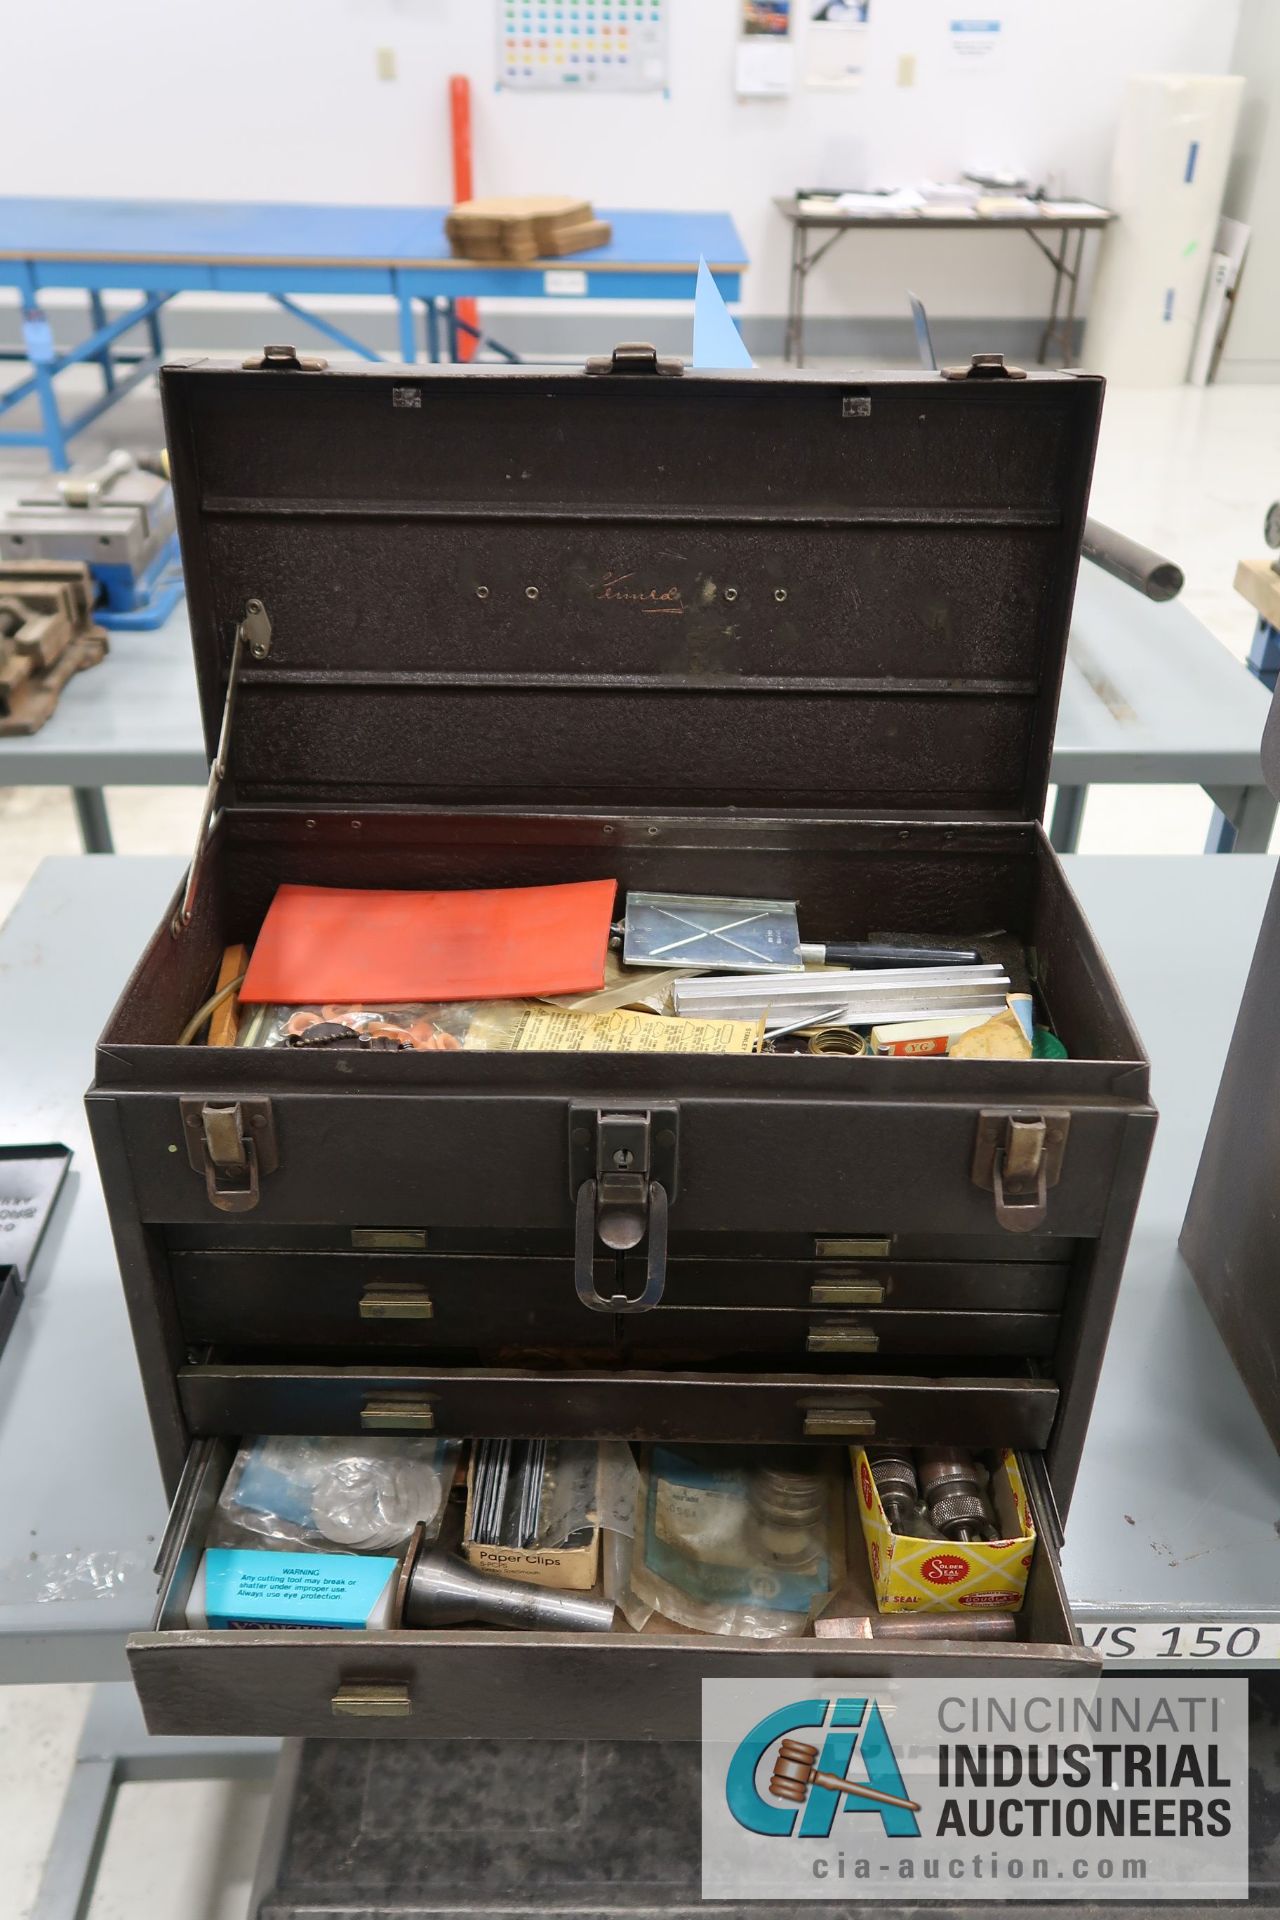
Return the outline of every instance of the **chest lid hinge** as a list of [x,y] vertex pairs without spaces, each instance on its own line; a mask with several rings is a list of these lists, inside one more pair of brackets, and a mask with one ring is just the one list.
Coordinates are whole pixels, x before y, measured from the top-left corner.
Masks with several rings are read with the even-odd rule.
[[329,363],[321,356],[300,356],[292,344],[269,344],[264,347],[262,355],[248,358],[241,363],[243,370],[323,371],[327,369]]
[[252,598],[247,601],[244,615],[238,625],[233,646],[218,741],[197,829],[196,842],[184,889],[182,902],[171,923],[170,932],[176,938],[190,923],[199,888],[200,872],[212,821],[227,768],[233,719],[242,662],[246,652],[257,662],[270,655],[272,640],[272,622],[260,598]]
[[1030,1113],[984,1111],[979,1114],[971,1176],[975,1184],[993,1192],[997,1224],[1011,1232],[1030,1232],[1043,1224],[1047,1211],[1047,1190],[1059,1182],[1070,1123],[1070,1111]]
[[585,372],[590,375],[605,376],[633,375],[670,378],[681,377],[684,371],[684,362],[677,356],[660,356],[652,344],[640,342],[626,342],[617,344],[609,356],[593,356],[585,362]]
[[191,1166],[205,1177],[207,1197],[221,1212],[251,1211],[259,1202],[261,1177],[275,1171],[280,1162],[271,1100],[264,1097],[244,1098],[233,1103],[221,1103],[198,1096],[179,1099],[183,1133]]
[[[665,1287],[668,1209],[677,1192],[678,1111],[674,1106],[607,1111],[572,1105],[569,1110],[570,1186],[575,1205],[575,1287],[581,1303],[592,1310],[617,1313],[649,1310],[659,1302]],[[647,1240],[645,1285],[640,1295],[630,1296],[620,1291],[606,1297],[596,1290],[594,1271],[597,1246],[610,1250],[618,1259]]]
[[940,371],[943,379],[949,381],[1007,379],[1024,380],[1028,377],[1024,368],[1005,362],[1004,355],[995,351],[973,354],[968,365],[953,364],[942,367]]

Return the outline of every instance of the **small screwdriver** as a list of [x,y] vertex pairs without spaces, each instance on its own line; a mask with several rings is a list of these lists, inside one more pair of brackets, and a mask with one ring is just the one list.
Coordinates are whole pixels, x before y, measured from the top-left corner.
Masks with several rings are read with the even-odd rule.
[[857,968],[950,967],[982,964],[982,955],[977,949],[949,950],[934,948],[920,948],[861,942],[829,942],[825,943],[801,943],[799,950],[801,963],[806,966],[836,965]]

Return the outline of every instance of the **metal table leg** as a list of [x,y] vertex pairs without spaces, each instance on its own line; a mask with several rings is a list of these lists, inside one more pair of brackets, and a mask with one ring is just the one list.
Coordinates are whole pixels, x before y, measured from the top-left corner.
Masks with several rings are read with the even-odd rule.
[[1212,788],[1206,789],[1216,806],[1206,843],[1206,853],[1264,853],[1268,851],[1277,812],[1277,802],[1266,787],[1262,785],[1232,789]]
[[[1056,342],[1063,364],[1069,364],[1074,354],[1074,324],[1086,229],[1065,227],[1059,231],[1056,247],[1051,248],[1037,232],[1024,228],[1032,242],[1049,261],[1054,273],[1050,312],[1039,342],[1037,364],[1045,364],[1050,349]],[[1065,316],[1060,317],[1064,285],[1067,291]],[[1071,252],[1074,237],[1074,258]]]
[[[101,294],[97,289],[89,289],[89,296],[92,331],[99,332],[106,328],[109,321]],[[113,391],[116,383],[111,344],[107,343],[96,356],[101,368],[104,390],[109,393]]]
[[73,797],[84,850],[89,853],[109,854],[115,852],[104,794],[101,788],[74,788]]
[[52,469],[65,472],[71,465],[51,367],[56,358],[52,330],[39,301],[39,290],[34,268],[28,261],[19,266],[19,291],[23,307],[22,331],[24,348],[31,366],[31,374],[39,407],[44,438]]
[[808,270],[807,246],[803,239],[806,230],[798,228],[797,232],[801,235],[802,243],[797,270],[797,282],[795,306],[794,339],[794,359],[797,368],[803,368],[805,349],[805,303],[807,274]]
[[[1061,335],[1061,340],[1064,366],[1071,364],[1075,358],[1074,328],[1086,231],[1083,227],[1075,230],[1075,247],[1073,264],[1068,277],[1067,309]],[[1070,234],[1069,229],[1064,235],[1063,250],[1065,254]]]
[[793,223],[787,314],[784,347],[784,360],[790,363],[795,353],[799,329],[799,313],[803,295],[803,278],[801,269],[804,230],[798,221]]
[[1074,853],[1077,849],[1088,792],[1088,786],[1070,787],[1059,785],[1049,832],[1050,845],[1059,853]]
[[165,350],[161,308],[156,308],[147,315],[146,324],[152,354],[158,359],[163,359]]
[[417,359],[413,297],[407,293],[399,292],[397,296],[400,359],[405,364],[414,364]]
[[122,1682],[96,1687],[90,1703],[69,1788],[63,1802],[31,1920],[87,1920],[118,1788],[127,1781],[201,1779],[269,1779],[274,1771],[280,1743],[263,1740],[161,1738],[147,1735],[132,1686]]

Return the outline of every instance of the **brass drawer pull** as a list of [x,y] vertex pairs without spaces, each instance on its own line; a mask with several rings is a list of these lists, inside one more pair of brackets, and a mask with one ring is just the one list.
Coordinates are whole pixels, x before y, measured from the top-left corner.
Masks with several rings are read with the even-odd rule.
[[892,1236],[843,1236],[816,1237],[814,1244],[815,1256],[819,1259],[852,1259],[883,1258],[891,1254]]
[[884,1303],[887,1291],[885,1282],[880,1279],[826,1279],[813,1282],[810,1289],[810,1301],[813,1306],[878,1306]]
[[370,1431],[402,1432],[434,1430],[435,1420],[432,1404],[421,1396],[386,1396],[366,1401],[360,1413],[360,1423],[363,1430]]
[[403,1718],[411,1715],[412,1707],[408,1685],[402,1684],[347,1683],[340,1686],[331,1699],[331,1709],[334,1716],[368,1718]]
[[806,1437],[834,1439],[862,1437],[874,1434],[876,1429],[875,1415],[867,1411],[858,1409],[813,1409],[805,1412],[803,1429]]
[[807,1350],[812,1353],[873,1353],[878,1351],[880,1343],[879,1336],[873,1329],[856,1324],[842,1325],[811,1325],[807,1337]]
[[431,1296],[425,1289],[411,1282],[386,1281],[369,1283],[364,1289],[359,1301],[359,1318],[367,1320],[424,1320],[433,1318],[433,1304]]

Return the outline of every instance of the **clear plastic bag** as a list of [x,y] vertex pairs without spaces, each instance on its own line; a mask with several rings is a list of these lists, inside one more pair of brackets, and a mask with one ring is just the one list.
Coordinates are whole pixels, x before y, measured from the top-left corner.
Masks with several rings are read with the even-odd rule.
[[383,1553],[404,1543],[420,1520],[430,1541],[437,1537],[454,1478],[462,1442],[434,1437],[344,1438],[271,1436],[253,1439],[240,1448],[222,1489],[210,1545],[243,1544],[245,1534],[286,1552],[300,1547],[335,1548],[350,1552]]
[[476,1014],[489,1011],[483,1004],[453,1003],[446,1005],[336,1003],[300,1005],[246,1005],[241,1008],[237,1044],[246,1047],[307,1047],[323,1044],[342,1044],[336,1028],[388,1046],[421,1051],[459,1051],[465,1046]]
[[757,1638],[801,1636],[844,1577],[844,1511],[838,1465],[830,1453],[692,1446],[676,1449],[656,1446],[647,1450],[642,1463],[634,1545],[628,1570],[624,1545],[615,1546],[606,1558],[606,1581],[633,1629],[641,1632],[655,1612],[694,1631]]

